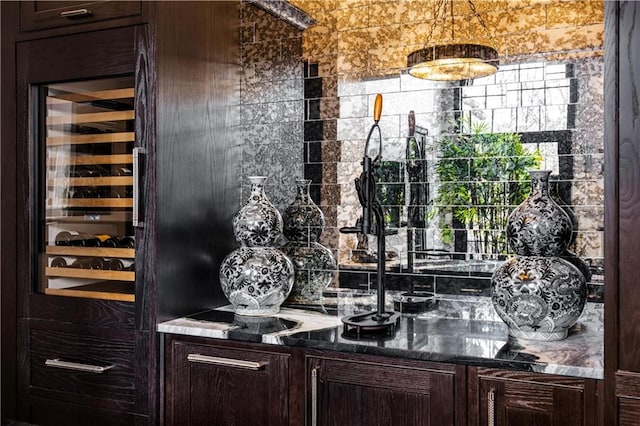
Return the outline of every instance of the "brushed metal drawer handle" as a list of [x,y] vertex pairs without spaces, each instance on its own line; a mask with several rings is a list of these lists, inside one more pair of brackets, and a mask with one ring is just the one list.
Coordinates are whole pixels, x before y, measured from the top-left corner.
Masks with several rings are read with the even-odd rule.
[[318,378],[317,376],[319,367],[316,367],[311,370],[311,395],[312,393],[311,400],[311,426],[317,426],[318,420]]
[[490,426],[495,426],[495,393],[493,389],[492,389],[488,392],[487,397],[488,406],[487,413],[487,425]]
[[83,8],[81,9],[77,9],[66,11],[61,12],[60,15],[63,18],[68,18],[83,17],[92,15],[92,12],[87,9]]
[[45,365],[50,367],[68,369],[78,371],[89,372],[94,373],[101,374],[114,367],[114,365],[103,366],[99,366],[81,363],[63,361],[57,358],[55,359],[48,359],[45,361]]
[[248,361],[226,358],[209,356],[197,354],[188,354],[187,359],[190,362],[207,364],[233,367],[245,369],[255,370],[259,370],[264,368],[269,362],[256,362]]

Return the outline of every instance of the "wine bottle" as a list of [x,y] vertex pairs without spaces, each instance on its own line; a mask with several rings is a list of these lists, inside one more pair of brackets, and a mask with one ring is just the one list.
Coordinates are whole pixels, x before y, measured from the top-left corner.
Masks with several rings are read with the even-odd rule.
[[124,266],[122,261],[120,259],[114,258],[112,259],[105,259],[104,262],[104,269],[114,270],[116,271],[120,271],[124,270]]
[[128,236],[118,237],[118,247],[125,248],[135,248],[135,241],[133,237]]
[[98,258],[93,257],[89,258],[82,258],[78,259],[71,264],[72,269],[73,268],[87,269],[98,270],[103,269],[103,261]]
[[[55,240],[55,245],[58,246],[71,246],[70,242],[73,235],[75,235],[68,231],[61,231],[56,235]],[[78,234],[76,233],[75,233],[76,236]]]
[[118,243],[117,239],[107,234],[100,234],[95,237],[99,239],[101,248],[102,247],[107,247],[114,248],[118,247]]
[[67,267],[67,261],[62,257],[54,257],[51,261],[51,267]]

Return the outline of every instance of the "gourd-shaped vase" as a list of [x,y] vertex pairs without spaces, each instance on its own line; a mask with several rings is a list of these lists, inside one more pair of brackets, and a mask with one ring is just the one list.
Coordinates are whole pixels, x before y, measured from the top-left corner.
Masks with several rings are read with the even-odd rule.
[[295,271],[295,279],[293,287],[287,302],[294,304],[322,304],[322,290],[331,283],[337,266],[332,252],[318,242],[325,223],[324,216],[321,210],[313,201],[310,196],[310,179],[298,179],[296,183],[297,191],[296,198],[283,212],[284,234],[288,241],[281,249],[293,262]]
[[235,238],[241,246],[225,257],[220,268],[220,281],[223,292],[239,315],[266,316],[277,313],[291,291],[293,285],[294,273],[293,265],[284,253],[274,247],[282,232],[282,219],[279,212],[270,202],[264,192],[265,177],[253,176],[249,178],[251,185],[251,193],[247,202],[234,216],[232,220]]
[[572,221],[566,212],[552,198],[549,193],[549,177],[552,171],[546,170],[529,171],[531,178],[531,191],[529,195],[509,216],[507,223],[507,239],[509,244],[518,255],[525,256],[558,256],[566,250],[571,240],[573,227]]
[[573,224],[569,216],[549,195],[549,170],[531,171],[531,192],[526,200],[514,210],[508,218],[507,239],[517,256],[507,260],[494,271],[491,281],[491,294],[493,306],[500,317],[508,326],[510,335],[525,339],[551,341],[566,338],[569,328],[575,324],[582,312],[586,301],[587,291],[585,275],[576,265],[582,265],[575,259],[571,262],[564,259],[572,237]]

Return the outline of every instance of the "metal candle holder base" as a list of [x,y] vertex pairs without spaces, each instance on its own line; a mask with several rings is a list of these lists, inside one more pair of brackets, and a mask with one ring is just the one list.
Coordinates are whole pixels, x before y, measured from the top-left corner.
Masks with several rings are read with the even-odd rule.
[[397,312],[384,312],[380,314],[377,312],[367,312],[346,317],[342,319],[343,325],[343,337],[359,339],[374,338],[378,338],[387,336],[391,337],[395,336],[396,329],[399,327],[401,315]]

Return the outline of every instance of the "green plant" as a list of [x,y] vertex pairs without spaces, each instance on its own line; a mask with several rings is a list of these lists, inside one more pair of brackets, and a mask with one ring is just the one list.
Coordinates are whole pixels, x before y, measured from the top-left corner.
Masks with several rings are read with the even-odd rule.
[[[444,135],[439,143],[440,157],[435,167],[439,182],[435,204],[440,215],[449,213],[471,232],[473,251],[481,255],[490,254],[505,254],[507,250],[504,231],[510,211],[525,199],[529,191],[530,185],[527,171],[538,166],[540,162],[540,152],[531,153],[525,149],[518,133],[487,133],[485,124],[471,125],[463,120],[460,133]],[[453,230],[449,223],[440,226],[443,241],[451,241]]]

